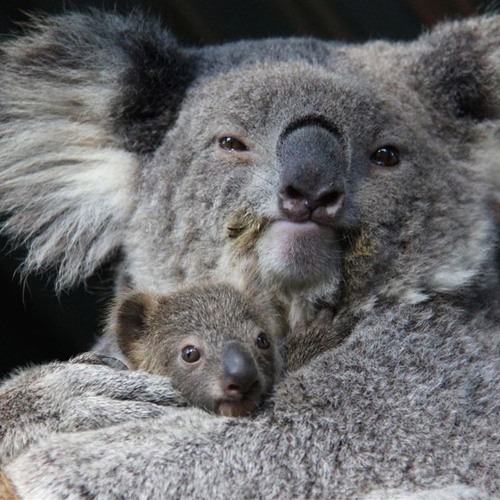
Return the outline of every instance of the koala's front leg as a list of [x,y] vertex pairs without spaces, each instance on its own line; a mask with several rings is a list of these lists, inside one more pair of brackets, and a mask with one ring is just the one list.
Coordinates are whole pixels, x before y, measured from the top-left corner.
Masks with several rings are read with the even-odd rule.
[[168,379],[140,372],[112,369],[108,366],[91,364],[84,358],[77,359],[72,362],[64,363],[55,363],[29,368],[15,375],[0,386],[0,466],[4,466],[30,445],[54,433],[82,431],[110,426],[118,423],[149,418],[168,414],[168,409],[164,406],[183,406],[187,403],[180,394],[173,390]]
[[[84,433],[60,434],[51,436],[33,446],[6,466],[5,472],[21,498],[60,499],[64,498],[79,499],[89,498],[161,500],[167,498],[261,498],[274,482],[279,483],[274,489],[279,491],[284,479],[268,474],[269,450],[264,450],[262,456],[248,445],[249,441],[259,441],[259,446],[266,446],[260,424],[245,418],[235,420],[211,415],[196,408],[171,409],[171,415],[140,422],[133,422]],[[277,498],[272,493],[268,498]],[[259,487],[263,480],[266,484]]]

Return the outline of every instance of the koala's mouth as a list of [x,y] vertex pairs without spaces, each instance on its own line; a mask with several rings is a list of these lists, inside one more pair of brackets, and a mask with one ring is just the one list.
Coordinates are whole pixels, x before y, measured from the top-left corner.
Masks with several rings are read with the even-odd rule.
[[288,286],[298,288],[315,284],[331,279],[331,275],[338,275],[341,251],[338,232],[335,228],[318,224],[312,221],[302,222],[293,222],[285,220],[280,220],[271,223],[260,239],[257,247],[260,266],[262,275],[271,277]]
[[[340,270],[340,258],[342,251],[340,244],[341,236],[339,228],[332,224],[322,223],[308,215],[306,220],[290,220],[290,218],[265,218],[249,210],[241,209],[233,213],[227,224],[227,236],[232,254],[236,258],[256,252],[261,277],[289,290],[299,289],[337,281]],[[338,194],[334,204],[335,218],[340,215],[344,197]],[[319,206],[318,214],[322,213]]]
[[265,236],[272,251],[280,261],[286,265],[293,266],[296,264],[306,265],[309,258],[319,263],[324,260],[329,260],[331,250],[337,248],[338,238],[337,233],[335,229],[331,227],[320,225],[313,221],[299,222],[294,222],[286,220],[280,220],[271,224]]
[[256,409],[260,402],[260,398],[250,397],[244,397],[238,400],[220,400],[219,405],[218,403],[217,413],[223,416],[236,417],[243,416],[247,414]]

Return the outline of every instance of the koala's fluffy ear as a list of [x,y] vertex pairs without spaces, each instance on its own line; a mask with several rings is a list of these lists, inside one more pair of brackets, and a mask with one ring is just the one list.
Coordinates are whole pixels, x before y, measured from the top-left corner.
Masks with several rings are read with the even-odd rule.
[[500,118],[500,16],[491,15],[441,25],[417,41],[418,55],[415,70],[420,91],[426,94],[439,112],[447,112],[458,118],[467,118],[475,120]]
[[184,93],[195,76],[195,56],[179,48],[174,40],[155,22],[138,15],[125,17],[95,13],[91,15],[76,14],[36,21],[31,34],[3,44],[0,48],[0,210],[8,217],[3,231],[30,247],[24,271],[39,271],[51,266],[58,270],[58,288],[69,286],[89,275],[101,261],[120,246],[124,226],[134,206],[134,178],[142,157],[154,151],[175,118]]
[[136,344],[143,336],[146,331],[147,325],[147,318],[156,306],[156,300],[151,294],[144,292],[134,292],[126,294],[119,298],[112,313],[112,327],[115,332],[119,348],[129,359],[133,358],[133,354]]

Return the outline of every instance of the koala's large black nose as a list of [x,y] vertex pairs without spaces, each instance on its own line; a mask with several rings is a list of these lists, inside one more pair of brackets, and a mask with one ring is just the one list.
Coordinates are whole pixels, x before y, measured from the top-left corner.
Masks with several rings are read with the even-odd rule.
[[281,187],[279,194],[279,205],[284,217],[297,223],[311,219],[319,222],[330,223],[338,217],[342,210],[345,200],[346,157],[343,145],[338,134],[320,125],[303,125],[285,134],[278,148],[278,156],[282,172]]
[[257,388],[259,384],[259,380],[257,368],[255,362],[250,354],[243,347],[236,344],[229,344],[225,349],[223,353],[223,367],[224,371],[223,378],[224,390],[227,395],[233,397],[239,397]]

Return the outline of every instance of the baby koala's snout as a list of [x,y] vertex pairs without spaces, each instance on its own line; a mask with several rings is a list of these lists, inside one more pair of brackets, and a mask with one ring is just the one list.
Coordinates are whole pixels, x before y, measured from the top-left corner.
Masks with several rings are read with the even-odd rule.
[[243,346],[236,344],[230,344],[225,349],[223,353],[223,390],[227,396],[238,398],[243,396],[258,389],[260,385],[258,372],[255,361],[251,355]]

